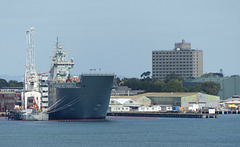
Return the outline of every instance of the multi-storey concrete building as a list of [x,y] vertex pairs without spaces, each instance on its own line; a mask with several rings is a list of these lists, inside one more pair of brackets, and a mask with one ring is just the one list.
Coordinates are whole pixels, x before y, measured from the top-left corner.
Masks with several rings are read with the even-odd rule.
[[17,101],[17,96],[15,92],[0,92],[0,112],[4,112],[8,111],[13,110]]
[[191,43],[186,43],[183,39],[181,43],[175,43],[175,46],[174,50],[160,50],[152,51],[152,77],[155,79],[164,80],[167,75],[173,73],[174,73],[184,78],[189,78],[194,77],[192,78],[200,77],[203,73],[203,51],[201,50],[191,49]]
[[39,91],[41,92],[42,97],[41,101],[42,103],[41,105],[43,110],[48,108],[48,76],[43,76],[43,74],[40,78],[40,83],[39,81],[40,87]]

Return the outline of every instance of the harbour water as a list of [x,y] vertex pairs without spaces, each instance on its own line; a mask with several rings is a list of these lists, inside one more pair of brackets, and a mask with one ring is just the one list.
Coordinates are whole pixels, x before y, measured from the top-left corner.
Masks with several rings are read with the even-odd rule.
[[95,121],[9,121],[3,118],[0,118],[0,125],[1,129],[0,138],[0,146],[53,146],[61,147],[62,146],[104,146],[112,146],[117,147],[124,146],[128,147],[137,146],[146,146],[150,147],[161,146],[178,146],[176,147],[197,146],[219,146],[232,146],[236,147],[240,145],[240,128],[239,124],[240,120],[240,115],[220,115],[219,118],[213,119],[191,118],[142,118],[136,117],[107,117],[107,120]]

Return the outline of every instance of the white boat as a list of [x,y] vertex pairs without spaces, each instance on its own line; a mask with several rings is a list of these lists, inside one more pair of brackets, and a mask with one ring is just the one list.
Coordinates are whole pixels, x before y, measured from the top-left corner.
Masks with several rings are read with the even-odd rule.
[[22,120],[31,121],[44,121],[48,120],[48,113],[44,112],[39,112],[35,109],[28,109],[23,111],[22,110],[21,118]]

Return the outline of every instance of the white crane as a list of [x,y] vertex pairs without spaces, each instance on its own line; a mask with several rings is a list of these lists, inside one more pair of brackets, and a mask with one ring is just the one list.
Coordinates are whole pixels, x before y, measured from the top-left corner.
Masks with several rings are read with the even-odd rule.
[[38,82],[38,77],[35,68],[34,48],[34,27],[31,27],[29,31],[26,31],[26,42],[27,48],[26,59],[26,63],[25,80],[25,91],[38,91],[39,87],[38,88],[39,83]]
[[35,105],[38,105],[38,109],[40,109],[41,101],[41,94],[39,91],[39,78],[36,72],[35,66],[34,49],[34,27],[31,27],[30,30],[26,31],[26,46],[27,50],[26,57],[26,64],[25,79],[24,83],[25,83],[23,95],[23,105],[25,109],[26,109],[34,105],[34,101],[36,101],[37,104]]

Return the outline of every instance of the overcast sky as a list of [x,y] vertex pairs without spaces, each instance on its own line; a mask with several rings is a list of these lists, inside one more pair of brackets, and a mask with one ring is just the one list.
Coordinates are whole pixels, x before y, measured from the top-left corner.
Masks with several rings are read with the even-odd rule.
[[240,52],[240,1],[232,0],[142,0],[64,0],[14,0],[8,1],[0,0],[0,75],[24,75],[25,70],[26,52],[26,32],[31,26],[35,27],[35,59],[37,72],[42,73],[50,70],[51,58],[53,51],[54,42],[58,36],[64,49],[68,51],[68,59],[74,58],[75,65],[72,70],[72,74],[88,73],[91,68],[97,69],[101,68],[101,72],[108,73],[114,73],[119,76],[130,77],[140,77],[141,73],[152,70],[151,58],[152,50],[172,50],[174,47],[174,43],[179,42],[183,39],[187,42],[191,43],[193,49],[199,49],[203,50],[203,67],[204,73],[209,72],[218,72],[221,68],[226,76],[236,75],[240,75],[240,64],[239,60]]

